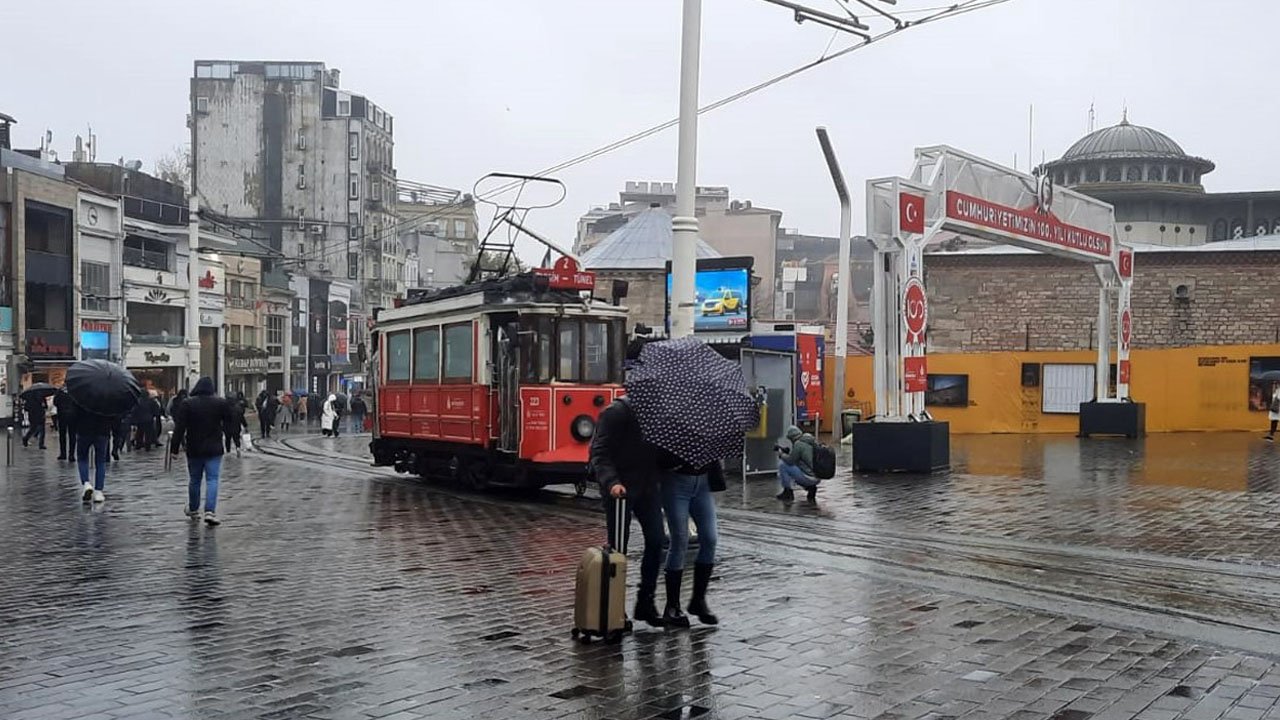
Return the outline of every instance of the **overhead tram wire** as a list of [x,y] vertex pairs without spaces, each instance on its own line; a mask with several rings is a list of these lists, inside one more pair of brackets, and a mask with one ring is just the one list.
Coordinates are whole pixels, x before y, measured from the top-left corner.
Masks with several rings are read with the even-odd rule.
[[[907,20],[866,39],[772,77],[701,107],[697,112],[699,116],[733,103],[820,66],[916,27],[952,18],[1005,3],[1011,0],[967,0],[944,6],[901,10],[898,14],[937,11],[929,15],[913,20]],[[547,176],[589,161],[617,150],[676,126],[679,122],[677,118],[653,126],[551,166],[536,173],[537,176]],[[415,228],[462,203],[451,203],[440,206],[440,210],[393,224],[388,232],[398,233]],[[519,187],[521,181],[511,181],[475,198],[488,199]]]

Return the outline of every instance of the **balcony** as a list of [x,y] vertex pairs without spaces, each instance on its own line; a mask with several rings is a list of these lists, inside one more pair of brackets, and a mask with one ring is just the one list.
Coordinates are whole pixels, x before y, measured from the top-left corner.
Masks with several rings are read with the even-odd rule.
[[255,310],[257,302],[255,298],[229,297],[226,300],[226,307],[232,309]]
[[164,346],[179,347],[185,345],[185,337],[166,334],[130,334],[127,339],[131,344],[138,345],[159,345]]
[[134,248],[126,246],[122,250],[123,265],[127,266],[169,272],[168,253]]

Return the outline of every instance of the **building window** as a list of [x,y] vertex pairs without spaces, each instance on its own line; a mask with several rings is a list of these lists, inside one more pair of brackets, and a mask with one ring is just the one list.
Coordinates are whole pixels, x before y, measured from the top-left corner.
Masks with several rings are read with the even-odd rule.
[[1111,165],[1106,167],[1106,180],[1110,182],[1117,182],[1121,180],[1121,167],[1118,165]]
[[110,265],[105,263],[82,261],[81,266],[81,284],[82,310],[94,312],[110,312],[110,302],[107,298],[110,294]]
[[195,101],[195,109],[197,113],[208,113],[208,97],[202,96],[198,96]]
[[285,320],[284,316],[270,315],[266,319],[266,348],[269,356],[278,357],[283,356],[283,348],[285,336]]
[[348,233],[349,239],[359,239],[361,234],[361,227],[358,213],[348,213]]
[[1140,182],[1142,179],[1142,170],[1139,166],[1133,165],[1127,168],[1126,182]]
[[465,238],[467,233],[466,220],[454,220],[454,234],[455,238]]
[[337,105],[337,114],[340,116],[349,116],[350,114],[351,104],[349,99],[339,99]]
[[472,326],[470,322],[444,327],[444,348],[443,381],[448,382],[470,382],[472,378]]
[[349,160],[359,160],[359,134],[355,132],[349,132],[348,136],[349,144]]
[[1162,182],[1163,180],[1161,166],[1149,165],[1147,167],[1147,178],[1148,182]]
[[1098,167],[1095,166],[1088,168],[1087,174],[1088,172],[1088,182],[1095,183],[1100,181],[1100,172]]
[[297,185],[298,189],[305,189],[306,185],[305,164],[298,164],[298,174]]
[[1230,238],[1237,239],[1243,237],[1244,227],[1243,221],[1238,218],[1232,219],[1230,229]]
[[358,176],[353,175],[350,180],[349,195],[349,199],[354,200],[358,200],[360,195],[360,184]]
[[306,150],[306,137],[302,129],[298,129],[296,136],[296,145],[298,150]]
[[170,271],[169,256],[169,244],[163,241],[131,235],[125,238],[122,254],[122,260],[125,265],[163,271]]
[[358,278],[359,272],[359,253],[347,253],[347,275],[348,279],[354,279]]
[[233,345],[241,345],[241,327],[238,325],[230,325],[229,330],[229,343]]

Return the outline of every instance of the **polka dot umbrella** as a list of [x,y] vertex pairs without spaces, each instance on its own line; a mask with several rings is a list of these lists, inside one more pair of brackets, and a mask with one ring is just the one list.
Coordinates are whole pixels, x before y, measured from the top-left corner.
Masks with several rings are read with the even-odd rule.
[[741,367],[720,355],[695,337],[649,343],[642,350],[637,364],[628,374],[625,387],[645,440],[697,468],[742,453],[745,433],[759,424],[760,410],[756,400],[747,392]]

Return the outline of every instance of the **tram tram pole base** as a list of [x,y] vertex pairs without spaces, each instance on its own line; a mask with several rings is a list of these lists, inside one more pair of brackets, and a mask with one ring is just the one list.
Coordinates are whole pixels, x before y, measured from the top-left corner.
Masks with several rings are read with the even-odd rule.
[[950,465],[949,423],[944,421],[928,421],[924,422],[861,422],[853,424],[853,464],[857,470],[867,472],[888,472],[929,473],[948,470]]
[[1080,404],[1078,437],[1087,438],[1093,435],[1118,435],[1133,439],[1145,436],[1145,403],[1131,402],[1084,402]]

